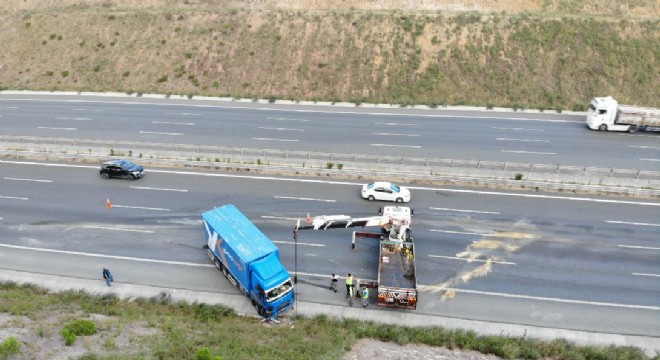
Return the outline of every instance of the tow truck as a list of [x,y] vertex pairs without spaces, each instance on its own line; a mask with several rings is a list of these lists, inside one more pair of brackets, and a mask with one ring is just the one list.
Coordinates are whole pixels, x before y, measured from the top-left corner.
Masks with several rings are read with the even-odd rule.
[[414,247],[411,228],[411,223],[413,212],[412,208],[397,206],[386,206],[375,216],[357,218],[345,215],[325,215],[312,217],[308,215],[303,225],[299,219],[294,230],[294,236],[298,236],[298,230],[323,230],[354,227],[380,227],[380,232],[354,231],[352,235],[352,249],[355,249],[356,239],[365,238],[379,239],[380,244],[378,279],[376,283],[368,283],[362,282],[361,285],[377,289],[377,304],[380,306],[410,309],[416,309],[418,291],[417,293],[414,255]]

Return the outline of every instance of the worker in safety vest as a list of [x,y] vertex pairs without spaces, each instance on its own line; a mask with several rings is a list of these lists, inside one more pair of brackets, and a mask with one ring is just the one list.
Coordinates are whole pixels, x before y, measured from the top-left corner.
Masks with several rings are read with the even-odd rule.
[[351,295],[351,290],[353,286],[353,277],[351,273],[348,273],[348,274],[345,280],[346,288],[346,296],[348,299]]
[[367,287],[365,285],[362,290],[362,299],[363,307],[367,307],[369,298],[369,291]]

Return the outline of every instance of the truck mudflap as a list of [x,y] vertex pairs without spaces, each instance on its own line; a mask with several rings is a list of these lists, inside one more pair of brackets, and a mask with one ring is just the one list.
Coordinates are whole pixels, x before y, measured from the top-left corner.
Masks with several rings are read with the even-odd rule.
[[417,291],[414,289],[396,289],[380,287],[378,290],[377,301],[377,305],[382,306],[400,308],[412,309],[416,309],[417,299]]

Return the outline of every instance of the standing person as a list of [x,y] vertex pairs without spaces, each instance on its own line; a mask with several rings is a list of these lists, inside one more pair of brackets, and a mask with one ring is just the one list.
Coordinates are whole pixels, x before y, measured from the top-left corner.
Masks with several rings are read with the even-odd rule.
[[369,291],[367,287],[365,286],[363,286],[362,293],[362,299],[363,307],[367,308],[369,297]]
[[348,274],[345,281],[346,287],[346,296],[347,298],[351,296],[351,289],[353,285],[353,278],[350,272]]
[[337,290],[337,285],[339,277],[334,273],[333,273],[331,277],[331,282],[330,289],[334,291],[336,294]]
[[105,280],[108,287],[110,287],[112,282],[114,281],[113,276],[109,269],[110,268],[104,267],[103,270],[103,277]]

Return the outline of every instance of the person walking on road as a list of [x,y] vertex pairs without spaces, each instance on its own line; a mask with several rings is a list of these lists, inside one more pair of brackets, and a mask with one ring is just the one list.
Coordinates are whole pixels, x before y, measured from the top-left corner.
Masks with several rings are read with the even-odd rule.
[[362,291],[362,295],[361,293],[362,299],[362,303],[365,308],[368,306],[369,295],[369,291],[367,287],[365,286],[363,286]]
[[105,267],[103,269],[103,277],[105,280],[108,287],[110,287],[112,282],[114,281],[113,276],[109,268]]
[[351,297],[352,292],[351,291],[351,290],[353,286],[353,278],[350,272],[348,274],[345,281],[346,287],[346,296],[347,298]]
[[331,280],[330,289],[333,290],[336,294],[337,290],[337,285],[339,277],[338,277],[334,272],[331,277]]

